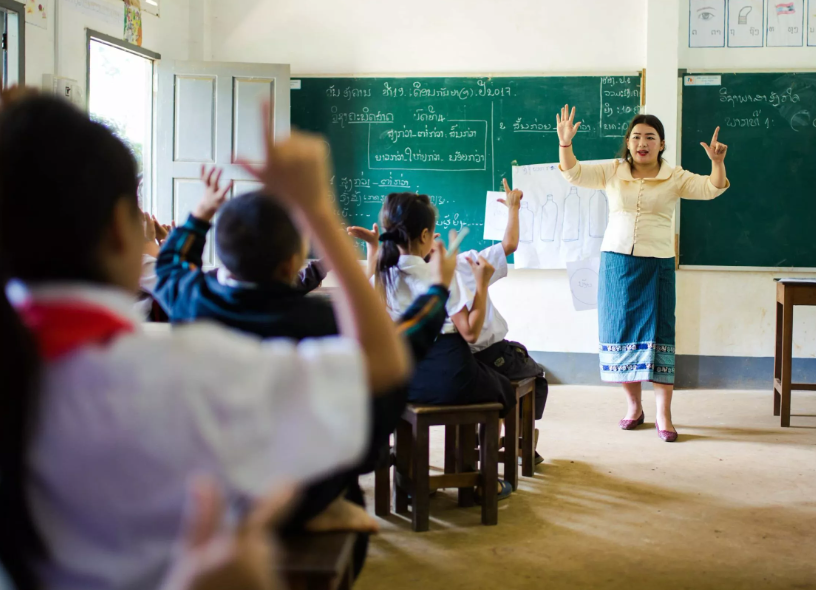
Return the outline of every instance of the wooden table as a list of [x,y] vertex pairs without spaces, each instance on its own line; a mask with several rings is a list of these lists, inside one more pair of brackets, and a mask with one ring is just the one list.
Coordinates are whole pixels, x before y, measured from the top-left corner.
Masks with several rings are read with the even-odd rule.
[[774,416],[781,416],[781,427],[790,427],[791,399],[791,390],[809,390],[816,391],[816,383],[791,383],[792,367],[793,310],[796,305],[816,306],[816,280],[791,280],[781,279],[777,284],[776,301],[776,342],[774,360]]

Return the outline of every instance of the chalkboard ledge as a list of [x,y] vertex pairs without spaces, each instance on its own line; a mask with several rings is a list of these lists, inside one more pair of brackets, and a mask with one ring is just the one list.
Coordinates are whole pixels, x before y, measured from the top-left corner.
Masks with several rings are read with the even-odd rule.
[[764,267],[742,266],[722,266],[684,265],[680,264],[679,270],[697,271],[740,272],[752,272],[797,273],[816,273],[816,268],[806,267]]

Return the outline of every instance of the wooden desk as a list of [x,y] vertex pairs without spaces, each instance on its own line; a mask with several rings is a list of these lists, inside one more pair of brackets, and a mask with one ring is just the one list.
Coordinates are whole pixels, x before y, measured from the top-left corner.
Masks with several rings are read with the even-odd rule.
[[776,301],[776,340],[774,360],[774,416],[781,416],[781,427],[790,427],[791,399],[791,390],[809,390],[816,391],[816,384],[796,383],[791,383],[792,365],[793,312],[796,305],[816,306],[816,280],[811,281],[799,280],[794,281],[782,279],[777,284]]
[[282,540],[282,554],[279,561],[278,570],[286,581],[289,590],[351,590],[354,580],[353,563],[353,551],[358,534],[341,532],[337,533],[304,534]]

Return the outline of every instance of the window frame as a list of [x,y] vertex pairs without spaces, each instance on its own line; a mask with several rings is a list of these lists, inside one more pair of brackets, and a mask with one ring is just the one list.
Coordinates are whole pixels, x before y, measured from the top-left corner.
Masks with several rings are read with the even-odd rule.
[[86,101],[86,108],[90,115],[91,94],[90,90],[91,84],[91,43],[95,41],[133,54],[151,61],[153,65],[153,83],[151,100],[152,108],[150,142],[149,176],[144,176],[142,181],[149,184],[149,202],[140,203],[148,212],[155,213],[156,199],[154,193],[156,184],[155,175],[156,118],[157,96],[156,87],[157,81],[156,62],[161,60],[160,54],[114,37],[91,29],[86,29],[86,85],[85,89]]
[[[18,18],[18,63],[18,85],[21,86],[25,85],[25,34],[26,30],[25,21],[25,4],[21,4],[13,0],[0,0],[0,10],[7,13],[12,12],[16,13]],[[3,49],[3,60],[7,59],[7,51]],[[3,77],[5,74],[5,66],[3,66]],[[2,80],[3,85],[6,80]]]

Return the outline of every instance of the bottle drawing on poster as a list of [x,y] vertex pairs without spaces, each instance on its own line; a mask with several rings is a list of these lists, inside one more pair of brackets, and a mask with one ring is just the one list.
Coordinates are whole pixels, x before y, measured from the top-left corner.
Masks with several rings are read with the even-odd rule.
[[528,243],[533,242],[534,230],[534,213],[529,202],[522,201],[519,213],[519,238],[520,242]]
[[558,221],[558,207],[554,201],[552,194],[548,194],[545,202],[541,209],[540,226],[540,240],[546,242],[553,242],[555,238]]
[[[599,256],[602,238],[608,221],[609,207],[604,191],[588,190],[570,185],[563,177],[556,163],[517,167],[513,167],[513,186],[523,191],[524,195],[520,211],[520,245],[514,256],[515,268],[565,269],[567,263]],[[484,240],[499,240],[503,238],[504,226],[492,228],[492,221],[485,224]],[[486,219],[492,219],[495,198],[491,192],[487,194]],[[602,162],[586,161],[584,166]]]
[[766,38],[768,47],[801,47],[804,43],[804,30],[805,22],[804,15],[805,9],[804,4],[806,0],[769,0],[767,14]]
[[728,46],[734,48],[762,47],[764,43],[764,0],[729,0],[728,11]]
[[725,0],[689,0],[689,47],[700,48],[725,47],[725,27],[726,23],[725,16],[726,11]]
[[605,191],[597,190],[592,196],[590,200],[589,211],[589,236],[592,238],[603,238],[608,222],[608,203]]
[[567,263],[567,271],[573,301],[573,305],[576,311],[584,311],[597,309],[600,261],[599,257],[595,256],[588,259]]

